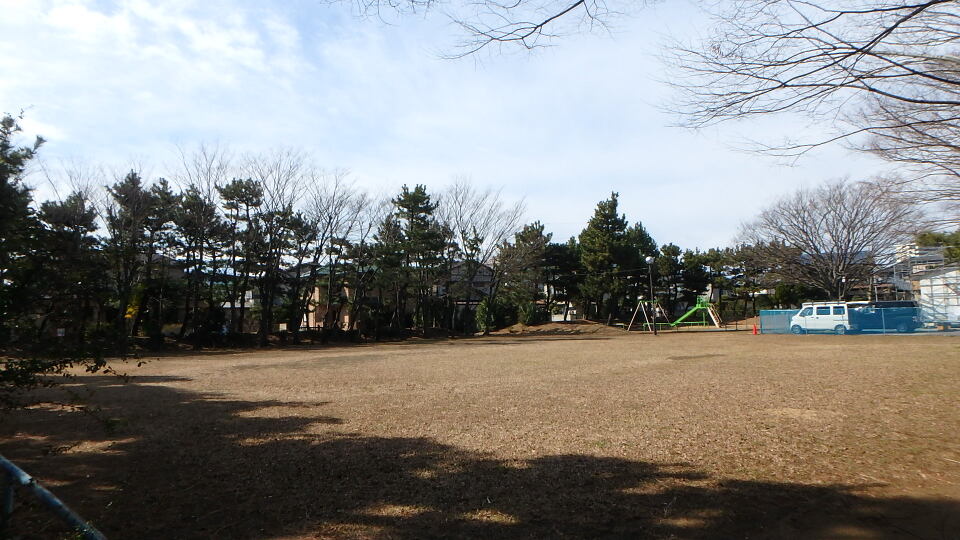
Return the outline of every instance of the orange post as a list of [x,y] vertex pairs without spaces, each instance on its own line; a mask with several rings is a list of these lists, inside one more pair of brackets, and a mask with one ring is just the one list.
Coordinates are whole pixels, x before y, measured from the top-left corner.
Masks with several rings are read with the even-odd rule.
[[758,335],[758,328],[756,324],[754,322],[752,330],[753,335]]

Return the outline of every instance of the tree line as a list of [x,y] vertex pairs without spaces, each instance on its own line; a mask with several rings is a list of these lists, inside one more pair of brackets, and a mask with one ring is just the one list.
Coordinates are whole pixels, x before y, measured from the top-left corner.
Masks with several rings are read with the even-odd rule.
[[[236,157],[219,148],[204,146],[181,154],[177,169],[167,178],[146,179],[139,170],[130,170],[99,187],[90,171],[70,171],[71,191],[59,199],[36,204],[23,178],[41,143],[18,146],[16,118],[3,118],[2,145],[3,233],[0,237],[0,310],[0,337],[4,344],[102,343],[122,352],[135,337],[157,347],[170,337],[203,345],[226,343],[243,335],[244,343],[266,345],[282,327],[282,335],[296,342],[304,331],[316,331],[321,341],[343,334],[393,335],[437,329],[469,334],[519,322],[533,323],[574,306],[581,314],[598,319],[618,318],[649,292],[647,284],[652,269],[656,293],[670,307],[691,302],[711,283],[725,278],[728,291],[741,290],[725,250],[690,251],[671,244],[657,245],[640,222],[631,224],[619,213],[617,193],[600,202],[580,236],[556,243],[540,222],[523,224],[523,204],[507,204],[494,189],[480,189],[463,179],[433,194],[424,185],[406,186],[390,198],[378,198],[353,186],[342,173],[316,170],[302,153],[288,150]],[[314,314],[313,328],[303,328],[309,312]],[[657,256],[652,268],[643,263],[645,256]]]
[[369,323],[368,327],[393,329],[464,326],[450,316],[452,294],[443,299],[432,293],[447,279],[453,261],[473,262],[475,267],[490,263],[494,253],[510,243],[521,215],[522,206],[507,207],[495,192],[477,190],[462,181],[445,191],[443,209],[422,185],[404,189],[395,197],[382,202],[346,182],[342,174],[317,172],[300,153],[286,150],[244,158],[237,164],[221,149],[204,147],[183,155],[175,183],[163,178],[148,183],[137,170],[127,172],[100,191],[93,186],[77,186],[62,199],[33,205],[31,191],[23,184],[23,175],[40,144],[18,148],[12,140],[18,129],[13,118],[6,117],[2,134],[4,207],[0,266],[3,343],[42,343],[52,335],[77,345],[99,340],[123,347],[135,336],[144,336],[157,345],[175,328],[174,337],[212,344],[225,335],[253,334],[264,345],[279,326],[297,340],[307,312],[323,308],[316,326],[324,327],[324,339],[337,330],[357,330],[358,323],[338,329],[340,318]]
[[[639,300],[657,300],[668,316],[678,314],[710,289],[724,318],[748,317],[765,307],[788,307],[808,299],[847,298],[889,263],[894,243],[917,232],[919,213],[913,201],[888,196],[885,184],[834,182],[781,199],[743,227],[737,246],[699,251],[655,241],[640,221],[628,222],[616,192],[599,202],[580,235],[558,242],[539,220],[525,224],[523,203],[507,204],[494,189],[479,189],[463,178],[434,193],[424,185],[404,186],[391,197],[376,197],[351,184],[344,173],[317,170],[300,151],[283,150],[237,157],[218,147],[201,146],[180,153],[180,162],[169,178],[147,179],[135,168],[97,186],[99,176],[83,169],[66,171],[72,190],[60,199],[36,203],[24,179],[44,140],[19,144],[17,119],[6,115],[0,126],[0,345],[9,355],[0,374],[4,387],[36,384],[38,374],[54,372],[76,362],[100,369],[104,354],[125,354],[133,342],[156,349],[175,339],[195,346],[266,345],[275,340],[328,339],[484,332],[513,324],[582,317],[605,322],[628,319]],[[925,233],[920,243],[956,244],[954,235]]]

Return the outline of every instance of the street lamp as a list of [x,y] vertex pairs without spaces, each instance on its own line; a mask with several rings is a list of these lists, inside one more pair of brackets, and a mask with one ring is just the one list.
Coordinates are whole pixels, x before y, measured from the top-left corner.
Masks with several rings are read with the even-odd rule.
[[646,256],[645,261],[648,265],[648,270],[649,290],[651,301],[651,310],[653,314],[653,330],[655,337],[657,334],[657,326],[656,317],[657,315],[655,307],[655,300],[652,277],[652,265],[655,259],[653,256]]

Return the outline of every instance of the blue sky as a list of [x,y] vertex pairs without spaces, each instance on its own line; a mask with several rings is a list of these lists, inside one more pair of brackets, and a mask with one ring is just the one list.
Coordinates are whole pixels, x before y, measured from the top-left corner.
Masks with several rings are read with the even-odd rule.
[[[175,159],[176,146],[218,141],[240,152],[292,146],[310,152],[321,167],[348,169],[358,186],[392,195],[403,184],[424,183],[436,191],[457,177],[470,177],[476,184],[502,187],[505,199],[525,199],[528,220],[541,219],[559,240],[579,233],[597,202],[617,190],[629,221],[642,221],[658,242],[705,248],[731,243],[740,224],[778,197],[797,188],[840,177],[862,179],[881,169],[880,163],[837,146],[819,150],[790,166],[777,160],[735,150],[743,138],[768,139],[818,131],[803,118],[781,117],[725,125],[697,132],[670,126],[679,120],[661,107],[671,98],[670,75],[657,58],[667,37],[693,37],[710,23],[692,4],[679,1],[641,9],[615,21],[613,30],[572,36],[533,52],[511,50],[454,60],[442,59],[461,36],[440,12],[380,20],[357,17],[349,5],[317,1],[269,2],[112,2],[0,0],[0,111],[26,110],[25,128],[50,140],[41,153],[46,163],[75,160],[121,168],[134,160],[161,175]],[[48,187],[34,177],[40,198],[51,196]]]

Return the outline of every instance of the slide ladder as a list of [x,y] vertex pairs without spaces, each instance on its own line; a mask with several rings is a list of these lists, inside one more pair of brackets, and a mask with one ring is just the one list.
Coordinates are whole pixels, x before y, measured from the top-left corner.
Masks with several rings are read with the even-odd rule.
[[700,296],[702,297],[698,297],[697,303],[682,316],[670,324],[671,327],[675,327],[696,313],[704,310],[709,316],[714,326],[718,328],[722,328],[722,321],[718,313],[712,304],[710,304],[706,297]]

